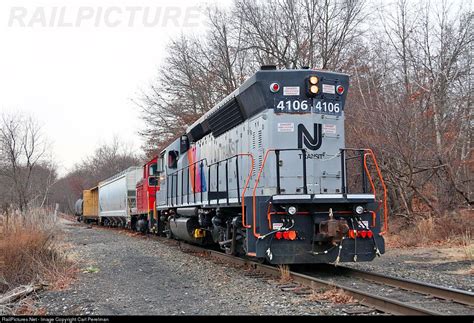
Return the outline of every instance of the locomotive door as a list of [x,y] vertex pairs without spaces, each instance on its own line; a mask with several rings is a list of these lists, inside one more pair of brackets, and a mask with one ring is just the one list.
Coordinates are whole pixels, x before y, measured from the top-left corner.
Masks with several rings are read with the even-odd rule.
[[[304,176],[307,175],[303,170],[303,152],[295,150],[285,151],[275,152],[274,168],[278,167],[280,169],[276,173],[276,177],[280,176],[280,194],[304,194]],[[279,160],[277,167],[277,159]]]

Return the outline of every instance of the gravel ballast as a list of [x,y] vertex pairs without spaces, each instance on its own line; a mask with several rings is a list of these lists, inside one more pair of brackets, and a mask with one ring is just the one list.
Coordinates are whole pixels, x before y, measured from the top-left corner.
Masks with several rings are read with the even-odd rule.
[[344,265],[362,270],[375,272],[390,276],[419,281],[441,286],[473,292],[474,286],[474,273],[472,260],[467,259],[464,252],[461,247],[445,248],[432,248],[392,249],[387,248],[387,253],[369,263],[344,263]]
[[43,292],[39,298],[39,306],[43,307],[48,315],[348,315],[348,313],[375,314],[375,312],[356,304],[335,304],[325,300],[316,302],[313,295],[298,295],[292,292],[282,292],[280,282],[265,277],[261,278],[248,277],[244,268],[237,268],[231,265],[219,263],[188,252],[181,251],[179,247],[151,239],[110,229],[90,228],[67,221],[63,221],[66,240],[72,247],[76,256],[79,260],[81,271],[77,279],[68,290]]
[[[319,297],[320,290],[307,295],[286,291],[285,283],[254,273],[250,270],[181,249],[176,242],[162,241],[123,230],[89,227],[62,219],[65,239],[78,260],[80,271],[76,280],[66,291],[47,291],[39,295],[39,305],[49,315],[359,315],[376,315],[381,314],[374,310],[355,303],[336,304]],[[386,254],[370,263],[344,264],[366,270],[371,270],[379,273],[429,282],[440,285],[468,290],[473,288],[473,274],[462,274],[473,265],[461,259],[443,258],[433,249],[402,250],[389,248]]]

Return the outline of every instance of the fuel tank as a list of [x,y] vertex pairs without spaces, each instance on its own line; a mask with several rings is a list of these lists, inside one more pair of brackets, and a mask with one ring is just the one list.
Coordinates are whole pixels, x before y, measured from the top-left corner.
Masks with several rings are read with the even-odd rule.
[[188,242],[197,244],[204,245],[211,243],[212,239],[210,233],[205,230],[200,228],[197,217],[174,217],[169,220],[171,233],[176,237],[180,239]]

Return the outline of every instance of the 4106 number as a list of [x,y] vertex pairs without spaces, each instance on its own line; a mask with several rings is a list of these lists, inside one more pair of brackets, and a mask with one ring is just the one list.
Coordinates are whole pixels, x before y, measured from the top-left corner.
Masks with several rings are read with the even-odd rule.
[[310,112],[326,114],[339,114],[341,111],[340,103],[338,102],[315,101],[313,107],[310,101],[306,100],[301,101],[297,100],[291,101],[292,100],[286,101],[283,100],[278,102],[276,106],[276,111],[279,112],[293,113],[304,112]]

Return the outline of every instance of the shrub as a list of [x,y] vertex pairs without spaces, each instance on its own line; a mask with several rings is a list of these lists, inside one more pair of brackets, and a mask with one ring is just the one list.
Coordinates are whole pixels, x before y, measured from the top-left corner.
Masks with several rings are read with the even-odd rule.
[[74,269],[74,264],[69,258],[67,253],[60,243],[60,231],[57,219],[52,212],[42,209],[33,209],[22,213],[18,211],[0,216],[0,294],[18,286],[33,283],[42,283],[50,285],[54,288],[60,288],[65,286]]
[[469,246],[472,242],[474,215],[470,210],[461,210],[460,211],[448,213],[440,217],[434,217],[430,216],[420,217],[402,225],[396,222],[391,228],[391,232],[387,237],[388,247],[407,247],[437,245],[446,245]]

